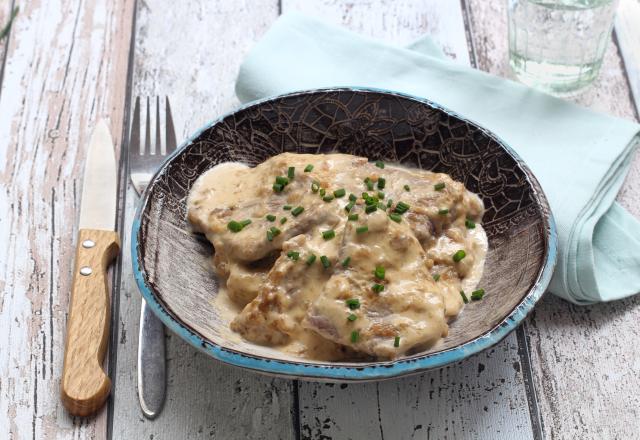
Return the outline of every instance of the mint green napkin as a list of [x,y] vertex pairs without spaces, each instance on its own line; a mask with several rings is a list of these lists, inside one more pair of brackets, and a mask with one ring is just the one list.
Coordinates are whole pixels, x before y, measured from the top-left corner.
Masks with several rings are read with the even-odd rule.
[[549,290],[573,303],[584,304],[618,299],[640,292],[640,223],[614,201],[630,165],[630,157],[636,145],[639,126],[632,122],[593,112],[510,81],[444,59],[432,41],[424,39],[408,48],[394,47],[296,13],[282,16],[248,55],[241,67],[236,86],[236,93],[243,102],[299,90],[340,86],[365,86],[389,89],[426,98],[454,111],[494,132],[514,148],[529,165],[539,180],[548,198],[557,223],[559,240],[558,263]]

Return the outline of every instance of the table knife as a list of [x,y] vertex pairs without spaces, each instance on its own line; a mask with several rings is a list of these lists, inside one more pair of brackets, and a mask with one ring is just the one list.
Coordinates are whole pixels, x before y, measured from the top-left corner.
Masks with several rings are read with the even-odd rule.
[[115,227],[117,192],[117,167],[112,139],[106,122],[102,119],[96,126],[91,137],[85,166],[73,277],[67,326],[67,331],[61,391],[61,398],[64,406],[73,415],[86,416],[95,412],[103,406],[110,392],[111,382],[102,366],[107,349],[110,320],[110,292],[108,287],[107,272],[109,266],[119,252],[120,242]]

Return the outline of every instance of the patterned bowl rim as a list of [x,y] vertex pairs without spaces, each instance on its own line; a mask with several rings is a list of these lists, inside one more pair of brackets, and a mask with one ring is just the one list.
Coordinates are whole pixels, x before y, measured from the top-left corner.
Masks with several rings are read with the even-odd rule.
[[366,364],[313,364],[302,361],[274,359],[250,354],[219,346],[206,338],[197,331],[174,317],[159,300],[153,289],[146,281],[146,273],[141,264],[140,246],[141,217],[149,200],[150,192],[146,191],[140,201],[132,224],[131,245],[133,272],[138,287],[146,303],[168,328],[192,345],[217,360],[239,367],[275,376],[320,381],[372,381],[416,374],[462,360],[493,346],[502,340],[521,323],[544,293],[550,282],[557,259],[557,232],[555,222],[546,198],[537,180],[527,165],[511,147],[490,131],[453,111],[424,98],[389,90],[367,87],[337,87],[297,91],[250,102],[207,123],[188,138],[165,161],[152,178],[151,183],[166,169],[169,163],[206,130],[235,113],[283,98],[335,92],[358,92],[384,94],[420,102],[477,127],[497,141],[500,145],[521,167],[533,189],[535,198],[541,210],[547,241],[544,262],[531,289],[506,317],[492,328],[476,338],[454,347],[445,350],[403,358]]

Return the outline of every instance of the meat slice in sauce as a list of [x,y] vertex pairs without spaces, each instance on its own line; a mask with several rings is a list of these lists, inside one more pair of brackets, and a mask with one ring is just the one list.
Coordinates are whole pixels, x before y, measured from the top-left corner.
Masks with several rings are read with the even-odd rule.
[[[349,258],[347,265],[336,264],[334,272],[309,310],[305,322],[306,326],[328,339],[379,358],[392,358],[409,350],[429,346],[447,333],[447,323],[444,312],[443,298],[430,273],[426,254],[406,222],[391,222],[383,211],[379,211],[358,222],[348,222],[344,234],[344,240],[339,252],[339,261]],[[384,277],[374,275],[376,268],[384,268]],[[357,227],[368,225],[368,232],[357,233]],[[379,291],[373,286],[383,286],[383,290]]]

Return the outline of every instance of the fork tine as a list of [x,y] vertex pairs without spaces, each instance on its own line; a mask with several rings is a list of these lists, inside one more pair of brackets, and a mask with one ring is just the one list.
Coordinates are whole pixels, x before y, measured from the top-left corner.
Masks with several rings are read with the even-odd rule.
[[147,99],[146,115],[146,119],[145,136],[146,134],[144,145],[144,150],[141,154],[152,154],[155,153],[151,151],[151,136],[150,125],[151,127],[150,120],[150,100],[148,96]]
[[129,153],[130,157],[135,154],[135,155],[139,155],[142,153],[140,150],[140,98],[138,95],[135,102],[131,130],[129,145]]
[[161,128],[159,102],[159,96],[156,96],[156,130],[155,136],[156,134],[155,150],[156,154],[162,155],[161,136]]
[[172,115],[168,96],[166,96],[165,115],[165,125],[166,137],[165,141],[166,149],[166,154],[168,155],[172,153],[176,149],[177,145],[176,137]]

